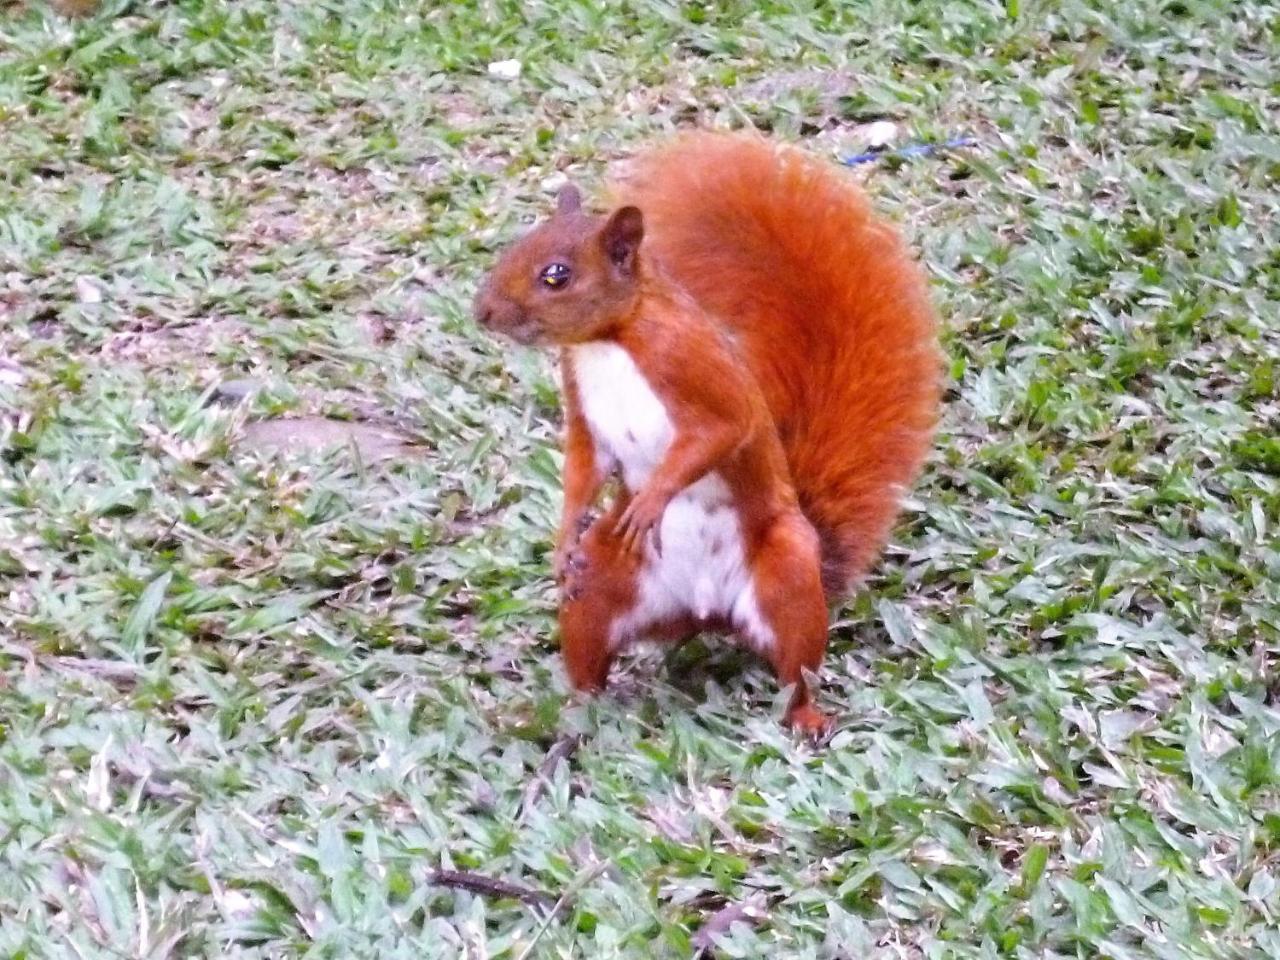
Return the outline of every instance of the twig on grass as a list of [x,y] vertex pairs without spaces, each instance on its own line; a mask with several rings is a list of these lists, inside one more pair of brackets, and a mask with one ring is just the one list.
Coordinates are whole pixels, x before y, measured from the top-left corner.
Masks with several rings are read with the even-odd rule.
[[427,884],[463,890],[481,895],[519,900],[532,907],[544,909],[557,902],[552,894],[502,880],[466,871],[434,870],[427,874]]
[[117,683],[134,684],[142,670],[139,665],[125,661],[67,656],[53,657],[53,662],[58,668],[90,674],[96,677]]
[[572,901],[573,896],[589,882],[599,875],[613,863],[614,858],[610,857],[592,866],[573,881],[556,902],[531,940],[520,954],[517,960],[525,960],[549,928],[551,923],[563,908]]
[[43,667],[84,673],[119,684],[135,685],[143,667],[127,661],[67,656],[57,656],[43,655],[23,645],[0,640],[0,652],[23,659],[31,669]]
[[547,752],[546,756],[523,793],[520,808],[516,818],[516,824],[521,824],[550,784],[550,778],[555,769],[562,760],[566,761],[574,755],[582,741],[581,735],[570,735],[559,738]]

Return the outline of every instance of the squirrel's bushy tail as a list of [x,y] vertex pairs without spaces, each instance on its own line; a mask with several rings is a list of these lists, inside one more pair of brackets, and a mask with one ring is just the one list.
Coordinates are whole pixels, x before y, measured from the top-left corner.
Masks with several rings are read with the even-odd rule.
[[612,189],[617,202],[638,205],[645,215],[648,258],[733,331],[773,413],[803,510],[822,540],[824,585],[831,595],[846,591],[864,575],[888,537],[902,496],[917,475],[929,448],[939,403],[940,365],[934,318],[924,277],[895,231],[880,222],[846,172],[831,163],[751,134],[693,133],[633,159]]

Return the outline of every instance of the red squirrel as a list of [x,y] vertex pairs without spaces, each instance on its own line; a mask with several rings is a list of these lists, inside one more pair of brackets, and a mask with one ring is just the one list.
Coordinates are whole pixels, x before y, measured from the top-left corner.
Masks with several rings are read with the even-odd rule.
[[[829,607],[860,580],[886,540],[904,492],[915,479],[930,446],[939,400],[940,368],[934,317],[923,276],[895,231],[877,219],[860,190],[836,166],[754,134],[697,133],[682,135],[633,159],[625,177],[612,184],[613,212],[603,217],[585,212],[576,187],[563,188],[555,214],[505,250],[478,293],[474,313],[480,325],[525,344],[559,347],[565,411],[564,506],[555,555],[562,654],[571,684],[580,691],[600,691],[616,654],[635,639],[682,639],[704,629],[729,631],[771,663],[781,684],[793,686],[786,722],[814,735],[828,729],[829,720],[815,705],[804,673],[818,671],[826,646]],[[619,495],[593,523],[590,514],[607,480],[618,475]]]

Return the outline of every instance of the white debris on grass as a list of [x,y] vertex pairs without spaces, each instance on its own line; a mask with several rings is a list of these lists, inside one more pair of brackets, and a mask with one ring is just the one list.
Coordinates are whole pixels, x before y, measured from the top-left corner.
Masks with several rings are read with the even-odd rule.
[[522,71],[522,64],[520,60],[514,59],[510,59],[488,63],[488,73],[501,79],[512,80],[519,78]]

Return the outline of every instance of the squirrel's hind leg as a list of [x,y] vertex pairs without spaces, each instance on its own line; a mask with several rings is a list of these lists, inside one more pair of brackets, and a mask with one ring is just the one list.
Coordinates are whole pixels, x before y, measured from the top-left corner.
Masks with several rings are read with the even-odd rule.
[[815,706],[803,671],[819,671],[827,644],[828,613],[822,585],[818,537],[809,523],[801,516],[783,518],[773,524],[751,562],[754,608],[735,618],[751,642],[771,663],[782,686],[794,685],[794,692],[785,719],[789,726],[816,737],[828,732],[832,721]]
[[631,637],[623,635],[627,627],[627,618],[637,604],[639,560],[624,548],[614,532],[617,508],[600,517],[582,536],[566,561],[559,608],[560,647],[569,681],[575,689],[586,692],[598,692],[604,688],[615,654]]

